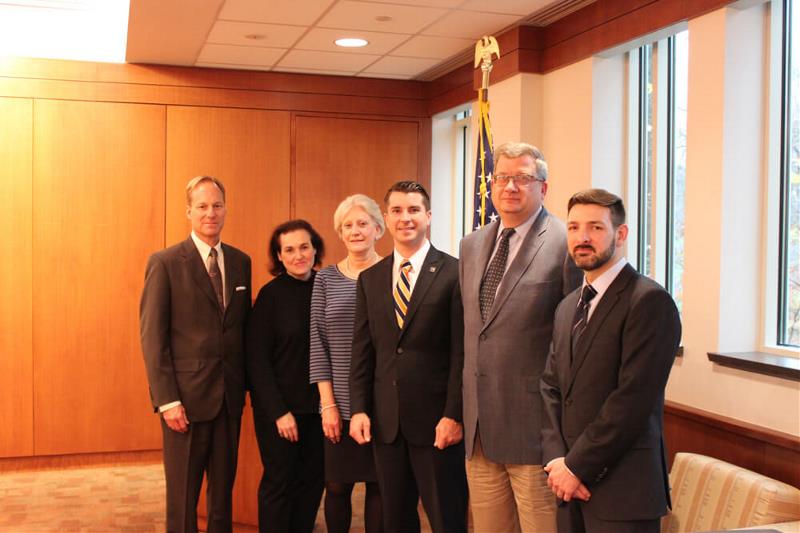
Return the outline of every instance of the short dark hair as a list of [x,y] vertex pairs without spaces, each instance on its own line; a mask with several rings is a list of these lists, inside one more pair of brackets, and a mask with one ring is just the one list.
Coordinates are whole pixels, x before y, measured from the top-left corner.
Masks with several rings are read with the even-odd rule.
[[431,207],[430,196],[424,187],[419,183],[415,181],[398,181],[391,186],[384,197],[384,206],[388,207],[389,198],[392,192],[413,193],[418,193],[422,195],[424,204],[426,211],[430,211]]
[[269,243],[269,253],[271,262],[270,271],[272,275],[277,276],[286,272],[286,270],[279,258],[279,253],[281,249],[280,240],[280,236],[294,231],[301,230],[307,231],[311,239],[311,243],[315,250],[315,258],[314,267],[321,266],[324,255],[324,243],[322,238],[316,230],[312,227],[310,223],[302,219],[293,219],[278,225],[273,231]]
[[597,205],[607,207],[610,211],[610,216],[613,227],[616,228],[625,223],[626,217],[623,201],[620,197],[603,189],[588,189],[577,192],[568,200],[568,214],[574,205]]

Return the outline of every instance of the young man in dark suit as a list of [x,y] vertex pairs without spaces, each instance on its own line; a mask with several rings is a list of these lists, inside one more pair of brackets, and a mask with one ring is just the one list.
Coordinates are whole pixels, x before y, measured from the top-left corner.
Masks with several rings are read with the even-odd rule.
[[208,475],[208,532],[230,532],[232,528],[232,489],[236,471],[239,434],[245,387],[243,329],[251,304],[251,261],[246,254],[220,241],[226,213],[224,186],[217,178],[198,175],[186,187],[187,212],[192,228],[191,236],[180,243],[152,255],[147,264],[140,310],[141,341],[153,407],[161,414],[167,499],[167,532],[197,532],[196,508],[204,472]]
[[429,195],[419,183],[406,181],[393,184],[384,199],[386,225],[394,240],[394,253],[360,274],[357,286],[357,300],[350,376],[352,414],[350,434],[360,444],[373,441],[386,531],[409,532],[421,529],[416,508],[420,496],[434,532],[466,532],[467,495],[463,445],[461,379],[463,360],[463,313],[458,282],[458,264],[456,259],[435,249],[426,237],[431,217]]
[[670,502],[663,434],[664,391],[681,335],[680,318],[672,297],[658,284],[637,272],[623,257],[628,231],[622,199],[599,188],[576,193],[568,202],[567,239],[570,254],[586,276],[582,287],[564,299],[556,311],[552,350],[540,384],[546,412],[542,431],[545,471],[549,473],[548,483],[559,502],[557,521],[559,532],[659,532],[661,516],[667,512]]

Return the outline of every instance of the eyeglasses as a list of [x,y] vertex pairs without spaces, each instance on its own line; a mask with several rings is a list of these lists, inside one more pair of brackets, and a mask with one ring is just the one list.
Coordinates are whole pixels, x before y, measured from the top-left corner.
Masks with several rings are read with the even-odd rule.
[[491,178],[492,183],[505,188],[511,179],[518,186],[528,186],[537,181],[541,182],[545,181],[536,176],[528,174],[520,174],[516,175],[496,175]]

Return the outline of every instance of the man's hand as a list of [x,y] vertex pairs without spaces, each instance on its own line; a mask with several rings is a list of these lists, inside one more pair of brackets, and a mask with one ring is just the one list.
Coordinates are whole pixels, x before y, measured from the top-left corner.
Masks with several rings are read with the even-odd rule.
[[371,424],[370,419],[367,414],[362,412],[363,413],[357,413],[352,415],[350,423],[350,436],[357,442],[362,445],[371,442]]
[[342,422],[338,408],[336,405],[324,408],[321,415],[322,421],[322,426],[325,437],[329,439],[333,443],[337,443],[341,441]]
[[434,447],[442,450],[452,445],[460,442],[463,438],[463,425],[452,418],[442,417],[436,427]]
[[163,412],[162,415],[165,422],[170,429],[181,433],[185,433],[188,431],[189,421],[185,413],[184,405],[178,405]]
[[543,468],[548,474],[548,485],[556,496],[563,501],[568,502],[573,498],[588,501],[591,495],[586,486],[582,483],[580,479],[573,475],[566,465],[564,457],[560,457],[552,460]]
[[291,412],[288,412],[277,419],[276,424],[279,436],[291,442],[297,442],[299,439],[299,434],[295,418]]

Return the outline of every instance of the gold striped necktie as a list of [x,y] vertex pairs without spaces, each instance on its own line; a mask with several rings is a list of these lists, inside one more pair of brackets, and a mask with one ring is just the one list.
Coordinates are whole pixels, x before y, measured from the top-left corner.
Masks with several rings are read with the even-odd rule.
[[400,273],[398,281],[394,288],[393,293],[395,312],[397,323],[400,329],[403,329],[404,321],[406,316],[411,295],[410,274],[412,266],[410,261],[404,258],[401,263],[400,268]]

